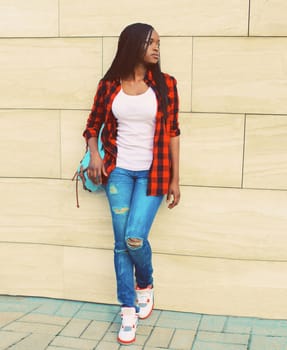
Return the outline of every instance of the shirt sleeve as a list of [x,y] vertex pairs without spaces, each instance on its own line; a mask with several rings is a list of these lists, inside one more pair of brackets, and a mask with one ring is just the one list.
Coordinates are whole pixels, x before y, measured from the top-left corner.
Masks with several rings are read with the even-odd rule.
[[167,109],[168,113],[168,117],[167,121],[169,125],[169,133],[170,137],[180,136],[180,131],[178,118],[179,106],[179,100],[177,88],[177,82],[175,78],[169,76],[167,80],[168,94],[168,107]]
[[101,127],[104,122],[105,117],[105,113],[104,98],[106,89],[104,80],[101,80],[98,85],[91,111],[88,117],[86,125],[86,129],[84,130],[83,135],[86,139],[87,140],[92,137],[98,137],[99,133]]

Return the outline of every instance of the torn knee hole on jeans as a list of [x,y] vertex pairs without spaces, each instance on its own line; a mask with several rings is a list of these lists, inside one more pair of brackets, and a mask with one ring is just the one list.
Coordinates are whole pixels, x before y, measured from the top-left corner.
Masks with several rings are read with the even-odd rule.
[[128,212],[129,210],[129,208],[127,207],[113,207],[112,209],[115,214],[124,214]]
[[127,242],[127,246],[134,249],[142,247],[143,243],[144,242],[140,239],[136,238],[128,238],[126,242]]
[[118,192],[118,191],[115,185],[113,184],[111,184],[109,188],[109,193],[112,194],[117,194]]
[[114,249],[114,253],[117,254],[124,254],[128,253],[128,250],[126,249]]

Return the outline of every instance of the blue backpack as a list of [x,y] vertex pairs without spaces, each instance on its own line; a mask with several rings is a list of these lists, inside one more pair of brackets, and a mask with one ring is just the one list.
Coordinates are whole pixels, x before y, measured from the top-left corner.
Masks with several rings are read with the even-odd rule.
[[[88,177],[88,173],[87,172],[90,161],[90,152],[88,148],[87,149],[72,179],[72,180],[76,180],[76,198],[77,206],[79,209],[78,187],[78,182],[81,181],[83,186],[83,189],[88,191],[91,192],[95,192],[99,191],[103,189],[102,184],[96,184]],[[104,125],[100,128],[100,132],[98,138],[98,150],[101,157],[103,159],[105,154],[104,151],[103,145],[101,141],[101,136]]]

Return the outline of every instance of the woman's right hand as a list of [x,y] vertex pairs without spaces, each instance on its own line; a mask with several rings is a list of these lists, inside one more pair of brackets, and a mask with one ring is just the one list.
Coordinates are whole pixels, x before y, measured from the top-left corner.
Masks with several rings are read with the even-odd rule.
[[90,160],[89,165],[87,171],[88,176],[91,180],[93,182],[98,185],[98,184],[102,184],[102,175],[103,173],[106,177],[107,175],[103,161],[98,152],[90,152]]

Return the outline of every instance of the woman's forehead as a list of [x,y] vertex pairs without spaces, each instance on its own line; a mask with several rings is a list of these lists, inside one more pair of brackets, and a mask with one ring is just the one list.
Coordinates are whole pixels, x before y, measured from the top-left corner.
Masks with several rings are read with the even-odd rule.
[[147,38],[147,40],[154,39],[152,40],[158,41],[160,38],[158,33],[153,29],[148,35]]

